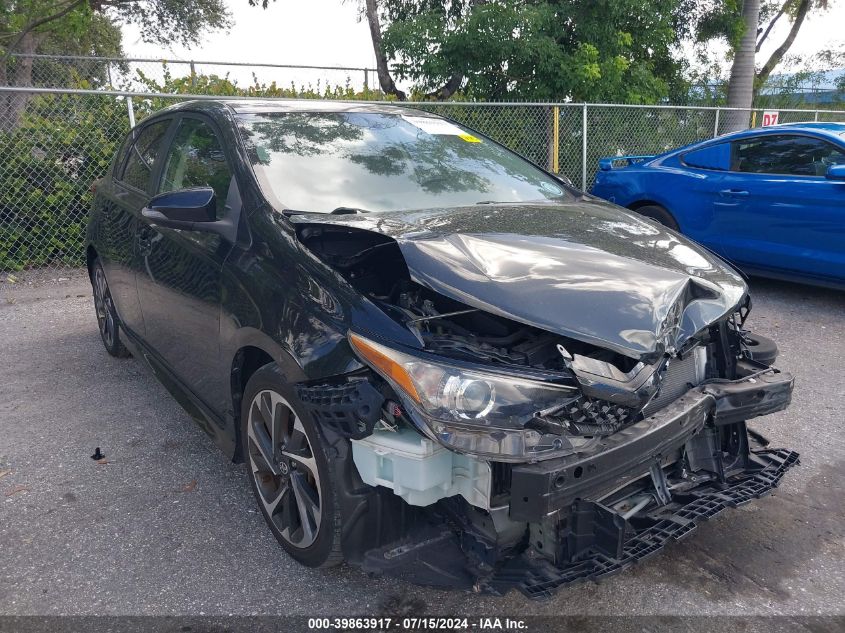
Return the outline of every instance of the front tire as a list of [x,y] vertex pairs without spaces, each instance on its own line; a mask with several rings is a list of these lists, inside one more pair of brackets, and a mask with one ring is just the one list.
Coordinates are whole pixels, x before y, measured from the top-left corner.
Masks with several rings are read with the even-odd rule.
[[296,560],[307,567],[332,567],[344,561],[340,549],[340,519],[334,489],[334,475],[321,433],[310,417],[304,411],[293,390],[276,364],[272,363],[260,368],[248,381],[242,400],[241,413],[241,443],[252,489],[265,520],[279,543]]
[[125,358],[131,355],[129,351],[123,344],[120,337],[120,328],[119,321],[102,264],[98,258],[94,261],[91,271],[91,278],[97,322],[102,341],[107,352],[112,356],[119,358]]

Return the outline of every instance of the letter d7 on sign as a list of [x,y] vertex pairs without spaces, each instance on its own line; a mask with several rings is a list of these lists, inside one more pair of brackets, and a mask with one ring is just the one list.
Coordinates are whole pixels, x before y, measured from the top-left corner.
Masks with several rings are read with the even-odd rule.
[[764,111],[762,119],[762,127],[777,125],[778,124],[779,112],[777,111]]

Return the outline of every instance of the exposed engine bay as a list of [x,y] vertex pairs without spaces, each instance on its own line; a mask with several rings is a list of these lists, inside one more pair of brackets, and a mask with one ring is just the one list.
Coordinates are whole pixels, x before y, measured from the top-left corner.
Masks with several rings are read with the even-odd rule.
[[[747,428],[746,420],[783,409],[790,403],[793,377],[772,367],[778,350],[772,342],[743,328],[751,306],[747,298],[731,312],[675,345],[681,308],[667,310],[665,336],[659,342],[659,354],[639,358],[514,320],[438,292],[414,279],[397,241],[380,233],[340,227],[304,226],[297,232],[302,245],[415,337],[415,349],[375,339],[367,332],[350,332],[349,341],[364,368],[330,381],[299,385],[298,396],[319,422],[354,478],[370,488],[368,501],[351,501],[348,510],[362,524],[343,543],[345,557],[370,571],[388,573],[426,584],[469,587],[498,594],[515,587],[532,597],[543,597],[559,586],[616,572],[685,534],[701,520],[769,492],[798,457],[792,451],[768,449],[765,437]],[[374,535],[359,504],[366,503],[394,527]]]

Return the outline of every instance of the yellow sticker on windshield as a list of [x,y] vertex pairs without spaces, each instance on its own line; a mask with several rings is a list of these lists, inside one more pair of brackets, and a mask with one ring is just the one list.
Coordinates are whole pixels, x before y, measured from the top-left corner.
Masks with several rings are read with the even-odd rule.
[[457,136],[466,142],[475,143],[482,143],[480,139],[469,133],[447,120],[431,116],[417,116],[403,115],[403,118],[409,123],[429,134],[438,135]]

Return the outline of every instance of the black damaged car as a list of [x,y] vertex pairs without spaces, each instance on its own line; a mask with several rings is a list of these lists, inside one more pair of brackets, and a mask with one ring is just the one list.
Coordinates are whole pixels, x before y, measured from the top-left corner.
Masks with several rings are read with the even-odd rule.
[[702,520],[772,491],[798,454],[771,447],[746,421],[788,407],[794,378],[774,368],[777,346],[744,328],[751,304],[745,282],[730,265],[672,230],[587,195],[469,128],[417,110],[385,105],[307,102],[187,102],[154,115],[132,130],[96,192],[85,244],[100,333],[109,354],[141,359],[228,455],[246,462],[254,494],[272,532],[291,557],[314,568],[347,561],[371,572],[389,574],[420,583],[502,593],[514,588],[538,598],[562,585],[612,574],[688,533]]

